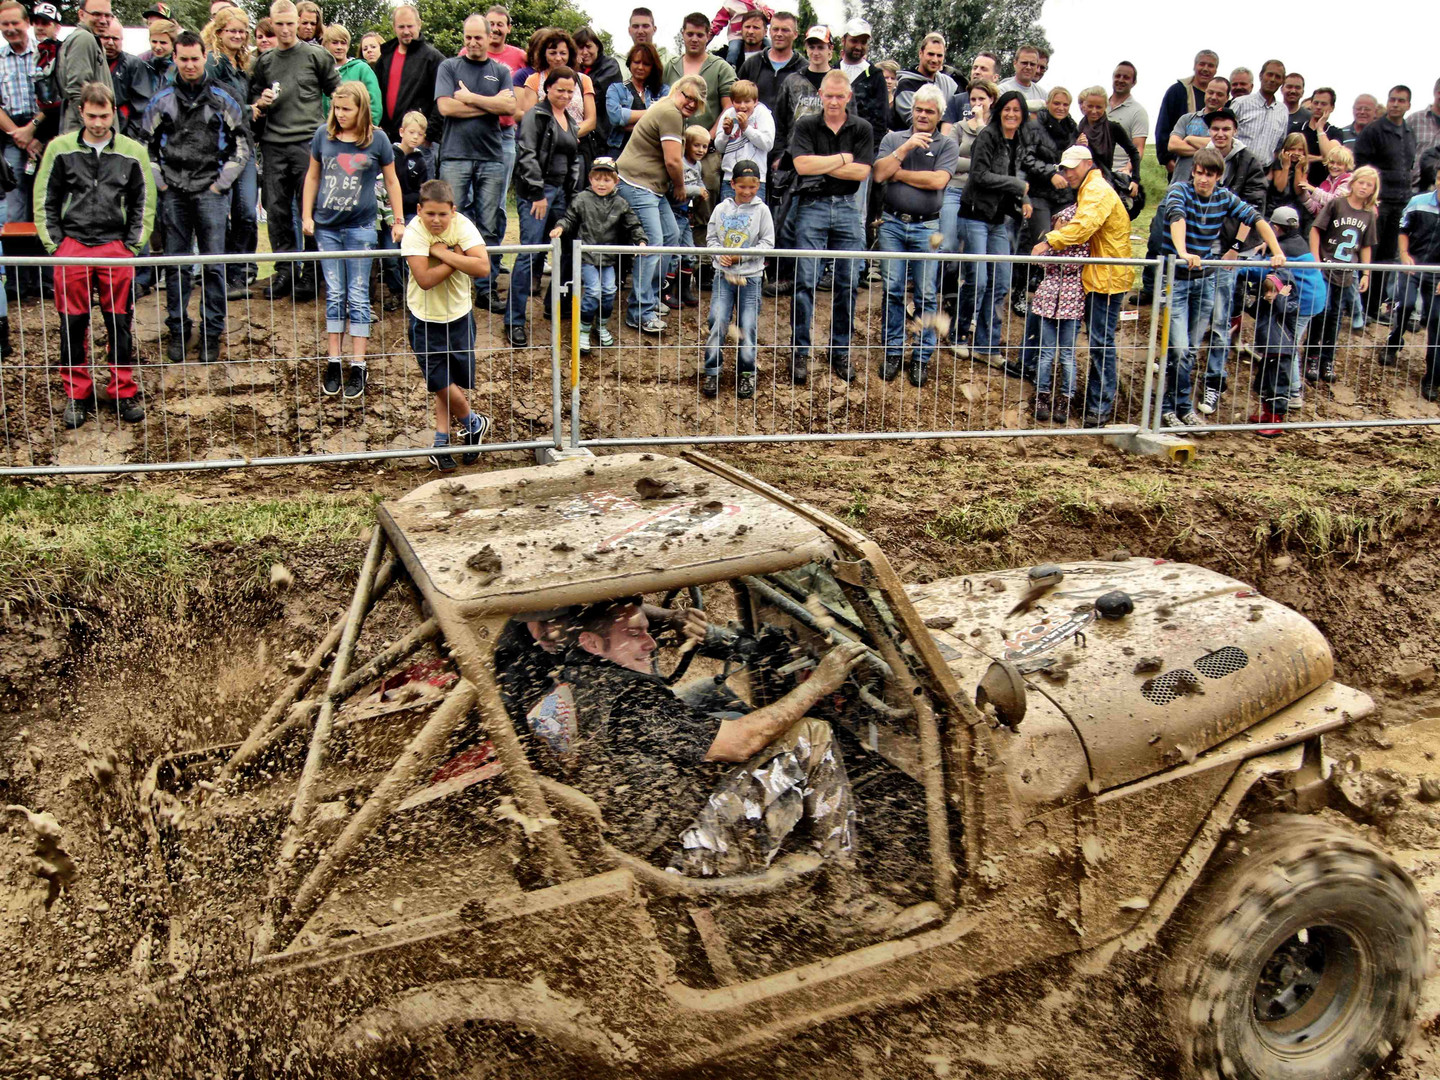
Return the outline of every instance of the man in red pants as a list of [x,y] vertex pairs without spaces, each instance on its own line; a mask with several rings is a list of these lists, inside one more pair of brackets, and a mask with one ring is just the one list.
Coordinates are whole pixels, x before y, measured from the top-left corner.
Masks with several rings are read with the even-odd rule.
[[145,147],[114,132],[114,98],[109,86],[89,82],[80,93],[82,127],[50,141],[36,178],[34,215],[39,238],[50,253],[62,257],[91,257],[94,264],[56,267],[54,275],[55,303],[61,319],[61,376],[67,399],[62,421],[70,429],[81,427],[98,403],[87,360],[92,288],[96,288],[107,333],[111,379],[106,393],[121,420],[136,424],[145,417],[132,367],[131,300],[134,272],[130,266],[108,265],[108,260],[135,257],[151,235],[157,194]]

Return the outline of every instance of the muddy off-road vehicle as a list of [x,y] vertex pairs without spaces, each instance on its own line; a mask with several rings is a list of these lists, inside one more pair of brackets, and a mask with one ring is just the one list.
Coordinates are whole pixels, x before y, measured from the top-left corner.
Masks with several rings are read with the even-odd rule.
[[[1117,554],[1110,559],[904,585],[878,546],[853,528],[718,461],[631,453],[436,481],[384,505],[350,606],[242,743],[175,754],[155,763],[146,782],[155,869],[168,893],[154,999],[182,1029],[181,1053],[199,1073],[266,1074],[544,1076],[672,1073],[778,1040],[837,1017],[917,998],[1066,953],[1096,972],[1122,952],[1154,954],[1157,1002],[1185,1076],[1315,1080],[1370,1076],[1410,1035],[1424,974],[1427,928],[1415,886],[1388,856],[1336,823],[1322,737],[1373,710],[1367,696],[1334,682],[1330,647],[1312,623],[1240,582],[1200,567]],[[507,713],[494,653],[517,615],[638,595],[662,608],[701,605],[740,642],[778,634],[786,648],[697,659],[678,633],[657,652],[658,668],[679,686],[707,679],[754,703],[845,639],[869,649],[842,689],[811,714],[834,728],[857,801],[862,879],[891,905],[924,913],[903,935],[877,939],[839,927],[816,891],[825,862],[799,838],[761,874],[713,878],[683,877],[616,847],[600,802],[541,769],[524,718]]]

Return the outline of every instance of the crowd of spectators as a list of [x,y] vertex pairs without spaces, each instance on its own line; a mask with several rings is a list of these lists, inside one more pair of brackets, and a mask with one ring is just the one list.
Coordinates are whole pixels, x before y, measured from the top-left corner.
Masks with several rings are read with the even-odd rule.
[[[460,54],[447,58],[426,39],[415,7],[395,8],[389,38],[328,24],[313,0],[277,0],[257,23],[229,0],[213,0],[205,28],[182,29],[163,0],[146,11],[150,50],[128,55],[109,0],[80,0],[76,25],[60,44],[56,6],[0,0],[0,99],[5,221],[31,221],[52,254],[254,254],[263,220],[271,252],[396,248],[425,207],[421,188],[449,197],[457,229],[493,248],[507,233],[507,196],[514,195],[521,243],[622,242],[720,248],[712,259],[588,256],[581,282],[569,282],[570,257],[549,268],[551,289],[581,289],[581,351],[612,346],[611,310],[641,335],[666,335],[670,312],[699,303],[699,279],[712,284],[701,392],[719,395],[726,328],[736,319],[741,343],[735,394],[753,396],[760,296],[792,295],[785,377],[800,385],[812,379],[817,290],[833,293],[823,341],[830,378],[856,379],[850,347],[857,290],[873,283],[884,289],[883,377],[922,386],[941,347],[1036,382],[1035,420],[1105,425],[1115,409],[1117,316],[1133,284],[1129,267],[1038,264],[1015,271],[1009,255],[1130,258],[1130,223],[1146,205],[1140,163],[1148,148],[1170,176],[1150,232],[1148,254],[1177,257],[1163,418],[1173,427],[1203,424],[1228,388],[1232,317],[1249,296],[1266,331],[1256,374],[1260,422],[1282,419],[1311,384],[1333,381],[1335,341],[1342,325],[1390,324],[1382,363],[1395,364],[1407,329],[1427,326],[1423,395],[1440,397],[1440,316],[1436,274],[1368,274],[1364,263],[1440,263],[1435,177],[1440,157],[1440,81],[1432,102],[1415,109],[1406,85],[1354,100],[1350,125],[1335,125],[1336,94],[1274,60],[1225,74],[1209,49],[1166,91],[1154,126],[1133,92],[1141,72],[1124,59],[1112,68],[1109,87],[1044,87],[1049,53],[1025,44],[1003,80],[999,55],[983,49],[957,69],[943,35],[926,34],[914,56],[871,57],[871,25],[852,18],[837,32],[746,0],[682,18],[675,54],[662,58],[651,9],[633,9],[627,49],[611,56],[598,33],[546,27],[513,44],[509,11],[499,4],[465,19]],[[222,355],[227,300],[324,297],[330,356],[320,379],[325,395],[362,398],[372,309],[412,305],[412,260],[385,261],[373,301],[369,260],[284,261],[262,282],[250,262],[204,268],[192,316],[190,272],[78,266],[8,280],[9,297],[53,293],[61,316],[65,423],[79,427],[95,403],[86,357],[91,275],[99,280],[113,373],[108,391],[124,420],[142,419],[129,326],[133,304],[156,284],[166,290],[167,358],[213,361]],[[509,345],[529,345],[530,301],[543,290],[544,256],[477,260],[455,248],[452,277],[468,275],[474,307],[500,315]],[[894,253],[962,252],[1000,257],[994,262],[827,258],[821,252],[868,249]],[[1076,400],[1075,341],[1084,322],[1091,363],[1083,402]],[[730,250],[771,246],[817,252],[813,258],[754,258]],[[1025,321],[1019,350],[1006,346],[1006,305]],[[9,350],[7,312],[0,297],[0,357]],[[1306,259],[1357,268],[1296,269]]]

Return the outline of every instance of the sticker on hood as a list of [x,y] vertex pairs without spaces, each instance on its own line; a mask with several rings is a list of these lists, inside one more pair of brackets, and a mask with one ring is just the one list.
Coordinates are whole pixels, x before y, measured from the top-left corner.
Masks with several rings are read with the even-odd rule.
[[1059,624],[1052,624],[1047,621],[1034,624],[1020,631],[1004,642],[1005,650],[1003,656],[1005,660],[1018,660],[1045,652],[1078,633],[1095,618],[1094,608],[1090,608],[1083,612],[1072,615]]

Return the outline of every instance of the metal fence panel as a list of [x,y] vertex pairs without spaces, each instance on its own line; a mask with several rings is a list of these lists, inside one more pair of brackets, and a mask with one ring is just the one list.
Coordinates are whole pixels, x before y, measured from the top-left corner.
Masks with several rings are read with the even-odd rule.
[[[167,360],[167,295],[160,281],[204,264],[244,263],[246,256],[114,260],[111,264],[156,268],[156,289],[135,303],[131,324],[137,378],[146,414],[141,423],[122,423],[116,403],[108,398],[107,325],[98,306],[92,311],[84,342],[99,401],[93,416],[77,430],[68,430],[62,419],[66,396],[61,377],[61,316],[51,295],[12,303],[9,317],[13,354],[0,368],[0,475],[115,472],[419,458],[430,454],[435,426],[433,399],[408,341],[406,302],[386,303],[380,282],[374,284],[366,393],[354,402],[321,393],[320,381],[328,356],[324,283],[314,301],[263,298],[263,278],[247,297],[228,301],[219,360],[203,364],[195,353],[203,328],[201,281],[191,285],[188,309],[197,329],[183,361]],[[541,324],[548,315],[553,326],[521,349],[508,344],[500,314],[476,310],[475,388],[468,395],[472,408],[493,418],[484,447],[451,449],[455,455],[561,445],[558,302],[536,297],[527,307],[527,325]],[[7,257],[7,267],[100,266],[101,261]],[[491,256],[545,254],[558,261],[558,245],[494,247]],[[398,251],[327,252],[325,257],[364,260],[376,266]],[[320,261],[318,253],[270,255],[277,262]],[[352,340],[346,335],[341,351],[348,367]]]
[[[839,251],[826,258],[867,264],[857,286],[849,358],[855,377],[849,382],[828,369],[827,355],[834,347],[835,291],[814,292],[813,343],[804,385],[790,378],[795,357],[794,296],[765,296],[760,303],[755,394],[750,399],[738,396],[737,361],[738,328],[732,323],[721,351],[723,366],[717,397],[704,395],[704,357],[714,283],[698,287],[699,303],[668,312],[666,332],[652,336],[627,323],[619,304],[610,324],[619,346],[573,353],[572,440],[581,446],[692,442],[789,441],[1083,434],[1080,413],[1088,378],[1088,342],[1082,321],[1074,347],[1075,391],[1069,413],[1046,423],[1035,419],[1032,380],[1039,355],[1039,320],[1004,303],[1000,307],[1000,335],[988,356],[951,340],[968,336],[974,308],[962,285],[965,273],[993,273],[997,266],[1018,275],[1056,261],[1017,257]],[[1142,321],[1134,307],[1122,311],[1117,333],[1119,390],[1110,424],[1136,431],[1144,419],[1154,320]],[[904,303],[905,357],[914,357],[913,339],[929,329],[938,339],[922,385],[916,387],[904,369],[888,382],[881,376],[886,354],[885,310],[891,292]],[[686,247],[575,246],[573,273],[578,280],[584,255],[613,254],[625,259],[660,254],[709,262],[717,250]],[[940,268],[944,282],[934,312],[927,312],[903,275],[906,264]],[[746,249],[746,255],[821,261],[814,251]],[[1145,260],[1084,260],[1141,268]],[[886,266],[893,267],[894,290],[885,283]]]
[[[1197,405],[1204,405],[1200,373],[1224,370],[1224,387],[1212,413],[1200,408],[1202,425],[1185,429],[1187,433],[1429,425],[1440,424],[1440,409],[1433,403],[1440,391],[1440,306],[1435,300],[1440,267],[1377,264],[1371,267],[1371,289],[1395,289],[1396,309],[1386,321],[1364,319],[1364,299],[1356,289],[1338,290],[1327,280],[1326,295],[1342,294],[1339,310],[1316,314],[1300,332],[1289,377],[1292,390],[1283,420],[1264,417],[1266,379],[1273,376],[1273,363],[1259,322],[1261,278],[1269,270],[1268,261],[1239,261],[1254,280],[1237,291],[1228,328],[1212,317],[1195,357]],[[1355,264],[1291,262],[1285,268],[1293,273],[1314,271],[1328,276],[1357,270]],[[1209,272],[1234,272],[1236,261],[1206,260],[1200,265]],[[1164,399],[1164,383],[1173,377],[1173,363],[1165,364],[1156,393],[1157,402]],[[1333,348],[1323,348],[1323,321],[1332,319]],[[1163,421],[1164,408],[1155,409],[1153,430],[1169,430]],[[1221,353],[1228,334],[1229,350]]]

